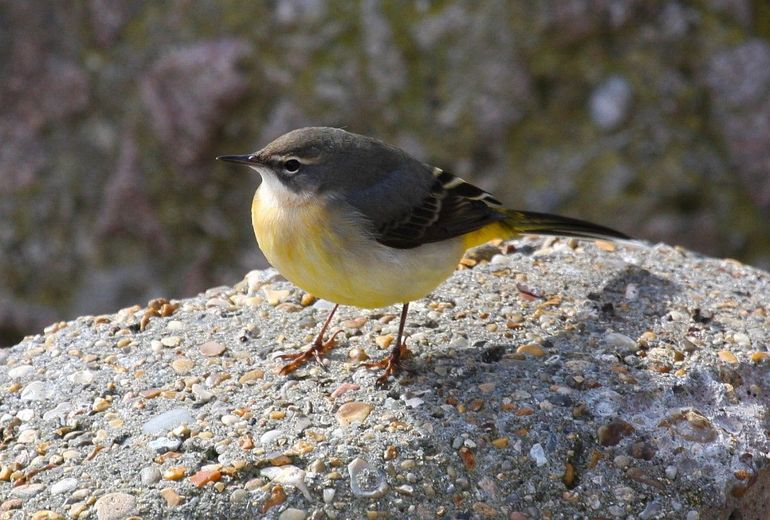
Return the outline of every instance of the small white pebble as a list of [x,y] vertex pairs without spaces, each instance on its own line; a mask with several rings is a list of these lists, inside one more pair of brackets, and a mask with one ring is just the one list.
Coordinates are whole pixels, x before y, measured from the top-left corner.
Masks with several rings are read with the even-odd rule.
[[22,401],[41,401],[52,398],[54,394],[54,390],[41,381],[34,381],[25,386],[22,391],[20,397]]
[[273,429],[275,430],[270,430],[261,435],[260,439],[260,443],[264,446],[268,445],[276,441],[277,439],[286,437],[286,433],[282,430],[278,429]]
[[25,377],[33,371],[33,366],[29,365],[20,365],[9,370],[8,370],[7,374],[9,378],[13,379],[17,379]]
[[169,337],[165,337],[160,340],[162,345],[166,347],[170,348],[178,346],[181,342],[181,338],[178,336],[167,336]]
[[182,330],[186,327],[185,326],[183,322],[178,320],[170,320],[167,324],[166,328],[169,330],[178,331]]
[[202,403],[206,403],[212,400],[214,396],[214,393],[207,389],[203,385],[196,383],[191,386],[192,393],[195,397],[197,402]]
[[78,483],[78,479],[73,477],[65,478],[58,481],[51,485],[49,490],[52,495],[56,495],[65,493],[69,492],[73,490],[77,487]]
[[636,351],[636,343],[633,339],[628,336],[621,333],[613,332],[605,334],[604,339],[608,346],[614,347],[625,352],[630,351]]
[[237,416],[230,414],[226,414],[221,417],[221,422],[226,425],[229,426],[233,425],[240,421],[241,419]]
[[230,499],[231,503],[236,504],[242,504],[246,502],[250,498],[251,494],[245,489],[237,489],[232,492]]
[[304,520],[308,514],[305,511],[293,508],[288,508],[282,512],[278,517],[279,520]]
[[738,332],[733,334],[733,339],[737,345],[744,346],[750,346],[751,344],[750,338],[747,334]]
[[276,482],[293,486],[300,490],[304,496],[309,501],[314,500],[304,481],[307,472],[295,466],[289,465],[278,467],[268,467],[260,470],[260,474]]
[[27,409],[20,410],[16,415],[17,418],[23,422],[28,422],[33,419],[35,415],[35,411],[31,408],[27,408]]
[[140,480],[143,485],[151,485],[156,483],[160,481],[162,475],[158,467],[153,466],[149,466],[142,469],[140,473]]
[[28,429],[30,430],[25,430],[20,433],[17,437],[17,442],[21,444],[31,444],[36,443],[39,437],[38,431],[34,429]]
[[639,291],[638,286],[630,282],[626,287],[624,296],[626,300],[630,301],[634,301],[638,299]]
[[537,443],[532,446],[529,453],[530,457],[534,460],[537,466],[540,467],[547,463],[547,459],[543,448],[540,443]]
[[398,493],[403,495],[410,496],[414,494],[414,490],[413,486],[409,485],[401,485],[393,488]]
[[67,378],[72,383],[81,385],[86,386],[93,382],[94,378],[93,372],[89,370],[82,370],[69,375]]
[[154,417],[145,423],[142,428],[142,432],[149,434],[155,434],[173,429],[179,425],[185,423],[189,424],[194,423],[194,419],[190,413],[186,408],[175,408],[160,414]]

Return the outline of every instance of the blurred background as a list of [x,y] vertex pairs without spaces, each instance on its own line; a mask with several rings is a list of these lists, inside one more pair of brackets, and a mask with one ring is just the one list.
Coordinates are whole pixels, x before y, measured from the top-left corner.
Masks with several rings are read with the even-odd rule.
[[109,312],[157,296],[180,297],[239,280],[246,271],[265,265],[249,227],[249,206],[259,176],[213,159],[216,155],[254,151],[287,130],[308,125],[331,125],[378,137],[481,185],[512,207],[559,213],[596,221],[648,240],[680,244],[708,255],[735,258],[765,268],[770,267],[770,4],[765,0],[650,0],[390,1],[381,0],[191,1],[120,1],[38,2],[2,0],[0,12],[0,344],[8,345],[56,320]]

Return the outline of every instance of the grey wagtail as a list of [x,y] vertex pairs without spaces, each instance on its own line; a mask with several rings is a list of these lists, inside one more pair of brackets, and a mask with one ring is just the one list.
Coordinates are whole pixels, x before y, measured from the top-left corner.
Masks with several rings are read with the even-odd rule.
[[378,381],[381,385],[395,372],[406,349],[403,335],[409,302],[424,297],[452,274],[466,250],[497,238],[507,240],[523,233],[606,239],[628,239],[627,235],[596,224],[556,215],[506,209],[489,193],[441,169],[419,161],[398,148],[375,139],[334,128],[312,127],[290,131],[253,154],[219,156],[218,160],[246,164],[259,173],[263,179],[253,199],[251,217],[258,244],[268,260],[284,277],[309,293],[336,303],[311,346],[302,353],[283,355],[290,360],[279,373],[288,374],[312,358],[317,359],[333,347],[335,335],[324,341],[325,333],[339,304],[375,309],[397,303],[403,304],[396,342],[386,359],[366,366],[386,369]]

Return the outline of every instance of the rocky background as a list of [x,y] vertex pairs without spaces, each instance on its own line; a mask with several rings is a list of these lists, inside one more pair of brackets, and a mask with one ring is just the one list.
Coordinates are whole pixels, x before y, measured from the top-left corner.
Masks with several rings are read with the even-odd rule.
[[0,353],[0,520],[191,520],[196,519],[367,520],[563,520],[768,520],[770,512],[770,351],[770,274],[729,259],[714,259],[663,244],[649,247],[525,236],[522,240],[472,250],[459,270],[429,296],[410,305],[406,329],[409,356],[385,389],[375,385],[381,371],[366,370],[361,364],[384,357],[398,331],[398,306],[368,311],[344,306],[332,322],[336,345],[319,363],[313,360],[287,376],[278,375],[281,354],[297,352],[310,342],[333,305],[297,289],[272,269],[252,271],[233,287],[219,286],[190,299],[157,300],[105,314],[56,323]]
[[239,279],[246,270],[263,265],[249,227],[248,206],[258,178],[214,161],[216,154],[250,152],[288,129],[311,124],[336,125],[382,138],[491,189],[510,206],[569,214],[605,223],[642,238],[685,245],[711,255],[736,257],[764,268],[770,263],[770,5],[764,0],[645,1],[641,0],[568,0],[464,2],[294,1],[44,2],[0,1],[0,344],[7,345],[59,318],[108,311],[158,295],[178,297]]

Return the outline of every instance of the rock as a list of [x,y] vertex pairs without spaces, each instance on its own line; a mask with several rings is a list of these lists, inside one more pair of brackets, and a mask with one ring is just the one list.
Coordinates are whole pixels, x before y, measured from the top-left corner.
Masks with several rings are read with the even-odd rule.
[[179,439],[174,439],[163,436],[155,439],[147,443],[148,448],[158,453],[164,453],[168,451],[176,451],[180,446],[182,441]]
[[278,517],[279,520],[303,520],[307,517],[307,513],[305,511],[293,508],[288,508],[281,512],[281,513]]
[[360,458],[355,458],[348,466],[351,490],[355,496],[359,497],[374,498],[379,498],[385,495],[388,489],[388,485],[384,475],[381,471],[371,465],[366,461]]
[[181,338],[178,336],[167,336],[160,339],[161,344],[165,347],[171,348],[179,346],[181,342]]
[[531,448],[529,452],[530,458],[532,458],[535,462],[538,467],[545,465],[547,462],[547,460],[544,449],[540,443],[535,443]]
[[766,214],[770,209],[770,180],[763,173],[770,158],[770,84],[770,43],[761,38],[750,38],[732,47],[723,48],[710,57],[706,78],[710,91],[716,127],[727,147],[731,161],[735,166],[737,176],[755,205]]
[[227,107],[235,104],[248,89],[247,77],[237,64],[250,53],[250,46],[245,39],[231,37],[208,41],[202,41],[170,49],[161,55],[140,80],[142,97],[152,121],[156,135],[171,150],[176,150],[171,158],[181,166],[188,166],[201,157],[206,149],[206,144],[219,126]]
[[216,342],[207,342],[199,346],[200,353],[204,356],[211,357],[218,356],[225,352],[227,348],[226,346],[220,343]]
[[211,482],[216,482],[220,480],[222,473],[217,469],[203,469],[190,476],[189,480],[195,487],[200,488]]
[[517,347],[516,352],[522,354],[526,354],[535,357],[542,357],[547,353],[540,346],[536,344],[530,343]]
[[72,492],[78,485],[78,479],[73,477],[69,477],[60,480],[53,484],[51,486],[49,490],[52,495],[57,495]]
[[20,444],[32,444],[37,442],[39,437],[38,431],[34,429],[29,429],[23,431],[18,435],[17,440]]
[[95,504],[96,516],[98,520],[123,520],[131,516],[135,516],[139,514],[135,497],[129,494],[120,492],[116,492],[107,494],[98,499]]
[[658,425],[667,428],[685,440],[701,443],[709,443],[713,441],[717,438],[717,432],[710,420],[695,410],[684,409],[676,411],[665,418]]
[[599,85],[591,95],[589,105],[591,117],[594,123],[603,130],[611,130],[617,127],[627,118],[632,98],[632,91],[629,83],[623,76],[612,76]]
[[250,499],[250,494],[247,490],[243,489],[236,489],[231,493],[230,498],[230,502],[236,505],[241,505],[246,503]]
[[239,379],[239,383],[243,385],[246,384],[250,384],[262,379],[264,376],[264,370],[260,369],[256,369],[245,372]]
[[31,515],[30,520],[64,520],[64,516],[59,513],[53,511],[47,510],[41,510],[37,511]]
[[21,397],[22,401],[41,401],[49,399],[54,395],[55,391],[53,387],[42,381],[33,381],[22,388]]
[[89,370],[83,370],[75,372],[67,377],[70,382],[81,385],[85,386],[91,384],[94,379],[94,373]]
[[268,288],[264,288],[265,297],[266,301],[271,305],[275,306],[287,300],[291,294],[289,290],[276,290]]
[[737,357],[731,352],[727,350],[722,350],[717,353],[719,359],[727,363],[734,364],[738,362]]
[[194,423],[194,419],[186,408],[175,408],[160,414],[154,417],[143,425],[142,431],[147,434],[155,434],[171,430],[180,425],[186,423]]
[[608,424],[601,426],[598,430],[597,435],[600,445],[605,446],[614,446],[618,444],[622,438],[627,436],[634,432],[635,428],[629,423],[620,419],[615,419]]
[[180,357],[173,360],[171,364],[171,368],[179,375],[184,375],[190,373],[194,367],[195,363],[192,359],[184,357]]
[[[387,390],[376,387],[377,374],[357,367],[346,354],[353,348],[373,349],[376,337],[394,333],[398,315],[387,310],[342,310],[341,319],[367,317],[343,342],[347,347],[327,352],[324,369],[312,360],[305,369],[284,377],[273,353],[311,341],[315,332],[299,325],[309,318],[322,318],[313,306],[294,312],[264,303],[235,302],[247,286],[215,288],[198,297],[179,301],[173,314],[181,340],[176,348],[157,347],[168,330],[165,316],[152,316],[141,330],[139,323],[147,310],[141,307],[60,324],[9,349],[6,359],[41,367],[19,379],[6,378],[0,413],[0,436],[9,444],[0,454],[0,491],[17,517],[47,516],[48,502],[62,503],[61,515],[98,517],[94,502],[108,490],[136,496],[134,515],[204,515],[278,517],[289,507],[312,519],[328,516],[372,517],[391,511],[406,517],[540,517],[543,503],[553,517],[619,517],[680,518],[695,510],[703,516],[739,510],[747,518],[752,497],[763,485],[766,356],[757,356],[768,342],[767,274],[732,261],[715,260],[663,245],[647,248],[618,244],[615,252],[553,239],[544,253],[539,240],[527,238],[497,248],[509,252],[505,267],[483,263],[457,272],[429,297],[410,306],[408,343],[413,354]],[[36,379],[56,392],[50,400],[22,401],[23,386]],[[182,355],[196,361],[192,373],[179,377],[168,364]],[[203,357],[197,346],[215,340],[228,348],[219,356]],[[86,369],[96,376],[87,387],[71,382],[67,376]],[[537,359],[515,351],[526,344],[540,345],[547,355]],[[524,300],[515,284],[525,282],[534,296]],[[300,294],[285,281],[276,280],[274,289]],[[728,364],[717,355],[724,348],[740,361]],[[259,322],[259,336],[243,335],[246,326]],[[671,364],[676,373],[656,371],[661,360]],[[639,287],[635,300],[626,299],[629,283]],[[258,376],[241,385],[240,376],[256,369]],[[707,308],[714,311],[708,320],[695,308]],[[488,330],[488,323],[517,325]],[[9,366],[0,365],[1,380]]]
[[0,512],[4,512],[13,510],[21,508],[23,501],[18,498],[11,498],[13,499],[8,499],[0,503]]
[[210,401],[214,398],[215,394],[211,391],[207,389],[201,384],[196,383],[192,385],[191,390],[192,393],[195,397],[197,402],[202,404],[206,403]]
[[140,473],[140,480],[143,485],[148,486],[156,483],[161,480],[161,473],[159,469],[154,466],[150,466],[142,469]]
[[184,466],[173,466],[166,469],[162,472],[162,480],[176,481],[180,480],[186,476],[187,472],[187,468]]
[[47,487],[42,484],[36,484],[27,484],[18,486],[13,488],[10,493],[12,496],[24,499],[28,499],[35,496],[41,492]]
[[224,414],[220,419],[221,423],[227,426],[231,426],[241,421],[241,418],[235,415],[229,414]]
[[345,393],[349,391],[354,391],[360,389],[360,385],[353,383],[343,383],[334,390],[332,392],[330,396],[332,399],[336,399]]
[[32,373],[34,371],[34,367],[30,365],[19,365],[7,371],[8,377],[12,379],[21,379]]
[[638,349],[636,341],[624,334],[615,332],[611,332],[604,335],[604,340],[608,346],[615,348],[622,355],[632,354]]
[[166,501],[166,505],[170,508],[176,508],[184,502],[184,497],[178,494],[176,490],[170,487],[167,487],[160,490],[160,494],[164,499]]
[[305,480],[306,472],[292,465],[286,465],[279,467],[271,467],[260,469],[261,474],[279,483],[293,486],[300,490],[308,501],[313,500],[304,481]]
[[341,426],[345,427],[354,423],[363,423],[370,413],[373,408],[372,404],[360,402],[348,402],[340,406],[335,414],[335,416]]
[[270,430],[266,432],[260,436],[260,443],[264,446],[274,443],[277,439],[286,437],[286,433],[284,431],[277,429],[273,429],[275,430]]

